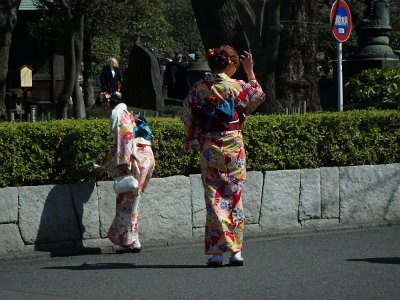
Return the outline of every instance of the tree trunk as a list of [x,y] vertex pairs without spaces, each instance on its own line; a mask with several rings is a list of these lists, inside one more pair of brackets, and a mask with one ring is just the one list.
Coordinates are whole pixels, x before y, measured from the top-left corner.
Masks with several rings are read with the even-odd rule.
[[[215,48],[224,44],[228,44],[234,47],[239,53],[243,53],[244,50],[249,51],[250,49],[249,38],[247,37],[238,15],[237,8],[237,0],[231,0],[217,1],[213,0],[191,0],[193,10],[195,14],[201,37],[206,51],[211,48]],[[235,76],[236,78],[245,79],[245,73],[241,68]]]
[[72,27],[74,26],[69,23],[66,23],[64,32],[65,36],[64,53],[64,82],[60,93],[57,100],[57,106],[56,115],[57,119],[68,119],[68,104],[72,95],[74,89],[76,73],[74,42],[74,31]]
[[239,51],[248,50],[249,47],[242,27],[241,29],[236,8],[236,1],[226,1],[204,0],[191,0],[192,5],[196,18],[201,36],[205,49],[214,48],[219,46],[222,44],[229,44],[236,48]]
[[277,63],[280,38],[282,27],[280,23],[280,0],[272,0],[267,2],[269,3],[264,2],[262,7],[256,8],[260,13],[260,21],[256,21],[256,28],[260,28],[259,31],[261,34],[255,55],[255,69],[259,82],[261,83],[266,94],[266,100],[260,107],[258,111],[265,114],[269,113],[269,114],[282,112],[283,110],[282,106],[276,98],[275,79],[275,71]]
[[90,27],[91,21],[89,17],[85,16],[84,34],[83,59],[83,81],[82,85],[85,107],[89,108],[93,106],[94,102],[93,77],[92,70],[92,45],[90,35]]
[[2,0],[2,3],[0,5],[0,66],[0,118],[6,113],[5,106],[5,100],[7,77],[8,71],[9,51],[12,39],[12,33],[17,21],[17,12],[21,2],[21,0]]
[[[272,113],[282,111],[281,105],[277,101],[275,95],[275,70],[277,62],[279,43],[281,30],[280,19],[280,0],[258,0],[251,6],[247,0],[234,0],[216,1],[192,0],[192,6],[195,13],[201,36],[206,49],[215,47],[222,44],[229,44],[234,47],[242,54],[244,50],[253,52],[253,57],[255,64],[254,70],[257,78],[265,91],[268,99],[258,110],[263,113]],[[242,68],[241,68],[235,78],[247,80],[246,76]]]
[[85,106],[84,106],[82,93],[79,87],[78,76],[83,53],[83,15],[72,17],[65,21],[65,34],[66,38],[65,40],[64,63],[64,83],[57,102],[57,110],[56,115],[58,119],[66,119],[67,117],[68,103],[72,97],[74,108],[74,118],[86,118]]
[[318,92],[316,68],[316,54],[317,50],[316,43],[316,35],[317,27],[312,22],[316,19],[317,9],[317,5],[316,0],[303,1],[297,0],[290,0],[281,10],[282,22],[285,26],[281,35],[277,68],[276,70],[277,74],[277,97],[282,105],[286,108],[290,109],[302,107],[303,101],[307,101],[307,111],[321,111],[321,107]]
[[74,117],[78,119],[86,119],[86,113],[84,101],[82,92],[81,88],[79,84],[79,75],[81,71],[81,65],[83,54],[84,27],[84,15],[80,15],[75,23],[76,27],[75,29],[74,40],[75,52],[74,50],[75,58],[75,81],[74,90],[72,96],[73,103],[74,109]]

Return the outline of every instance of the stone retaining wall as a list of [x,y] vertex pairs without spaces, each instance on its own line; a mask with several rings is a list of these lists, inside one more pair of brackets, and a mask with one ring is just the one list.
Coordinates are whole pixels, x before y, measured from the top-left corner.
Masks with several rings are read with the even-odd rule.
[[[343,167],[259,172],[249,172],[243,198],[247,225],[244,232],[248,236],[274,235],[289,232],[298,232],[333,229],[372,224],[400,224],[400,164]],[[81,184],[10,187],[0,189],[0,257],[18,254],[30,254],[40,251],[68,251],[89,249],[103,252],[113,248],[105,236],[114,216],[115,200],[111,180],[102,182]],[[201,241],[204,235],[205,215],[205,207],[200,174],[188,176],[175,176],[164,178],[153,178],[140,201],[140,230],[142,244],[175,244]]]

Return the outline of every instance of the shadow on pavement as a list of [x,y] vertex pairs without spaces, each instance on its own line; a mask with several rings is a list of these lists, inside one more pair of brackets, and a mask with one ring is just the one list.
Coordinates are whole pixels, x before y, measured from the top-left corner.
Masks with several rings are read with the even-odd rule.
[[82,270],[97,270],[118,269],[184,269],[189,268],[187,269],[198,268],[208,268],[208,265],[138,265],[131,263],[104,263],[88,264],[84,263],[84,264],[77,266],[66,266],[46,267],[42,269],[56,269],[73,270],[77,271]]
[[[66,185],[61,184],[53,186],[47,196],[44,202],[37,234],[34,244],[35,251],[48,252],[51,257],[66,256],[72,256],[86,254],[100,254],[102,250],[98,247],[86,247],[82,241],[86,238],[98,238],[94,233],[94,229],[89,227],[88,233],[84,223],[84,210],[93,207],[93,203],[89,204],[93,199],[93,195],[97,193],[96,187],[96,183],[88,183],[84,184]],[[85,214],[91,214],[90,210]]]
[[[51,258],[52,257],[65,257],[94,255],[98,255],[103,254],[100,248],[92,247],[75,247],[77,248],[55,249],[54,249],[50,251],[43,249],[40,251],[49,252]],[[39,247],[38,250],[40,249]]]
[[380,258],[372,258],[354,259],[347,259],[347,261],[360,261],[372,263],[389,264],[400,264],[400,257],[384,257]]

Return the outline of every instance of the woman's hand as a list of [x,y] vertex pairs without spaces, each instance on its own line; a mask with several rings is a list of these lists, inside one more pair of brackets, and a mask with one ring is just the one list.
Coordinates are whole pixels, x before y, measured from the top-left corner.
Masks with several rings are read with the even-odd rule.
[[244,54],[242,54],[240,60],[248,78],[248,80],[253,79],[255,78],[253,70],[253,65],[254,65],[252,57],[252,55],[250,52],[244,51]]

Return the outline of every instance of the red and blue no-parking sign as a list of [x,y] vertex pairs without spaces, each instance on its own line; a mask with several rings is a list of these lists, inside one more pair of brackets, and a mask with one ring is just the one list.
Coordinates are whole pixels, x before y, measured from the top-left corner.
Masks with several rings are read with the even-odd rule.
[[351,14],[348,4],[343,0],[336,0],[331,8],[330,19],[331,24],[333,36],[340,42],[345,42],[349,37],[351,32],[352,26],[352,21]]

